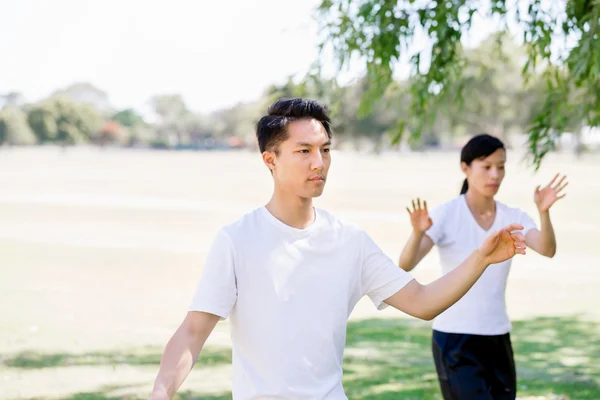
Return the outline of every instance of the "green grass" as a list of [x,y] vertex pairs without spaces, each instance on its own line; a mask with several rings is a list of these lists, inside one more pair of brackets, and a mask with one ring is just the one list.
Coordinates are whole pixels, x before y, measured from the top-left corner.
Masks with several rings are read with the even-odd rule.
[[[431,353],[431,331],[429,324],[414,320],[396,319],[371,319],[359,321],[351,321],[348,326],[347,343],[344,361],[344,385],[349,399],[366,400],[417,399],[421,400],[441,399]],[[512,336],[519,378],[518,397],[539,396],[550,399],[593,400],[600,399],[600,324],[576,317],[547,317],[515,322]],[[80,354],[43,354],[32,352],[24,352],[0,359],[4,367],[30,370],[63,367],[100,366],[124,364],[140,368],[158,366],[162,348],[146,347],[129,351],[95,352]],[[92,400],[143,399],[147,393],[133,385],[129,386],[109,385],[87,392],[76,393],[62,399],[69,400]],[[210,368],[230,364],[231,357],[229,348],[210,347],[205,349],[196,368]],[[223,400],[232,398],[230,392],[209,395],[188,391],[178,394],[179,400]]]
[[[38,369],[58,367],[93,366],[118,365],[123,364],[133,366],[158,366],[162,355],[162,348],[150,347],[145,347],[124,352],[119,350],[108,352],[94,352],[79,354],[57,353],[42,353],[30,351],[22,352],[10,357],[0,357],[0,362],[6,366],[11,368],[28,369]],[[231,350],[227,348],[206,347],[201,354],[201,362],[197,367],[209,367],[231,363]]]
[[[118,386],[105,386],[96,391],[76,393],[71,396],[62,398],[62,400],[142,400],[147,398],[147,396],[135,395],[125,395],[123,396],[111,394],[117,391],[121,391],[126,390],[130,391],[136,387],[134,386]],[[188,391],[178,394],[175,398],[175,400],[230,400],[232,397],[230,392],[211,395],[201,394]],[[30,400],[43,400],[42,398],[38,399],[36,398]]]
[[[362,400],[411,399],[441,399],[431,352],[431,330],[427,324],[397,319],[372,319],[350,323],[348,328],[347,349],[344,365],[344,383],[349,398]],[[567,399],[595,400],[600,399],[600,328],[598,323],[585,321],[578,318],[552,318],[548,317],[515,322],[512,337],[518,373],[518,397],[563,395]]]

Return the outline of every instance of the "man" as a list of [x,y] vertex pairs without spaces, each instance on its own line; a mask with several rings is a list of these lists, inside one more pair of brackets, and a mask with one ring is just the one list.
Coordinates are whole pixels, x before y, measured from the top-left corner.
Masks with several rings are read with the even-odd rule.
[[327,212],[313,207],[312,198],[322,195],[331,161],[331,126],[326,107],[316,102],[304,99],[284,99],[272,104],[257,125],[257,137],[263,160],[274,178],[274,192],[269,202],[219,231],[209,252],[201,279],[187,316],[166,346],[151,399],[167,399],[172,397],[192,368],[206,340],[219,320],[230,317],[233,349],[233,399],[238,400],[263,399],[347,399],[341,381],[347,319],[360,298],[367,294],[379,310],[389,305],[415,317],[429,321],[460,299],[482,274],[487,266],[525,253],[524,238],[513,230],[523,229],[519,224],[510,225],[492,235],[455,270],[428,285],[421,285],[383,253],[365,232],[355,226],[342,222]]

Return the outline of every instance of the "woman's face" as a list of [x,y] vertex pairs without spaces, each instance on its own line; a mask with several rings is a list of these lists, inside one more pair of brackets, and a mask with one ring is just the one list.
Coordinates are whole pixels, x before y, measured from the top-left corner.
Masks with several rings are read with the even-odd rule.
[[482,195],[488,197],[493,197],[498,191],[505,175],[506,154],[505,149],[498,149],[489,156],[472,161],[470,165],[461,162],[461,167],[467,178],[469,186],[469,190],[473,190]]

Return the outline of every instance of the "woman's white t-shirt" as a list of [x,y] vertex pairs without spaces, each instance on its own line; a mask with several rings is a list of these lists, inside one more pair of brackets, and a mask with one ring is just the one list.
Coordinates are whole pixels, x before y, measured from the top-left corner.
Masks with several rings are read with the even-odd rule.
[[[454,269],[482,244],[485,238],[503,227],[512,223],[518,223],[524,226],[523,232],[524,236],[530,229],[536,228],[536,224],[531,217],[519,209],[510,207],[496,201],[496,216],[493,224],[489,230],[484,230],[477,222],[469,209],[464,194],[457,197],[434,208],[430,213],[433,224],[426,234],[437,246],[443,275]],[[511,324],[506,310],[505,299],[506,284],[512,260],[508,260],[502,263],[490,265],[465,296],[435,319],[433,325],[433,329],[441,332],[486,335],[500,335],[511,331]]]

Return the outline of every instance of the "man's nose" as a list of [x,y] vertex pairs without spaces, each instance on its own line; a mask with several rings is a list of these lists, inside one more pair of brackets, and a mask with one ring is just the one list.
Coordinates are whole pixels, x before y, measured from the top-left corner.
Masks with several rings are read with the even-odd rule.
[[316,155],[313,157],[312,162],[311,169],[314,170],[320,170],[324,168],[324,164],[323,157],[321,153],[322,152],[316,152]]

